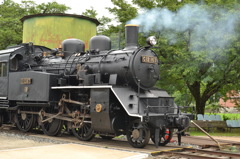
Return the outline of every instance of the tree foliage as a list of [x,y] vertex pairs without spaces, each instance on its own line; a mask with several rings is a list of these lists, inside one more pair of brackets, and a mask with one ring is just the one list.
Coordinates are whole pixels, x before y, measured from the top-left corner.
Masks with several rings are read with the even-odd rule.
[[22,1],[22,3],[18,4],[11,0],[5,0],[0,6],[0,49],[5,49],[7,46],[14,45],[18,44],[22,42],[22,24],[20,20],[23,16],[40,13],[63,13],[69,9],[71,9],[70,8],[62,4],[58,4],[57,2],[53,2],[43,3],[38,5],[32,1]]
[[100,34],[105,30],[106,30],[108,23],[111,22],[111,19],[105,16],[100,17],[98,18],[98,14],[96,10],[92,7],[90,9],[86,9],[83,13],[82,11],[82,15],[92,18],[98,19],[98,20],[100,23],[100,25],[98,27],[98,33],[100,33]]
[[136,16],[137,14],[137,9],[130,4],[129,4],[124,0],[111,0],[115,7],[111,8],[108,8],[109,11],[117,17],[118,21],[122,24],[126,24],[126,22],[130,20]]
[[97,18],[97,14],[98,15],[96,10],[92,7],[90,9],[86,9],[82,14],[82,15],[92,18]]

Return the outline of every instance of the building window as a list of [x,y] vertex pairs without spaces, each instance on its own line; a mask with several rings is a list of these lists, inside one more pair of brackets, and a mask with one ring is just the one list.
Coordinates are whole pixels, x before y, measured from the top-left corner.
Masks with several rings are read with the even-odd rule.
[[5,62],[0,62],[0,77],[6,77],[7,75],[7,63]]

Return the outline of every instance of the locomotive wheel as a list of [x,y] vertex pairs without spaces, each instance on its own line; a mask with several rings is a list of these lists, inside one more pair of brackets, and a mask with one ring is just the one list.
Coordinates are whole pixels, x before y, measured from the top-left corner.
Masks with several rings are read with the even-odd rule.
[[[33,114],[21,113],[17,112],[15,115],[16,123],[17,128],[21,131],[26,132],[30,131],[33,127],[35,124],[35,120],[36,122],[35,116]],[[17,110],[26,111],[31,111],[31,109],[27,107],[22,107],[19,109]]]
[[[164,146],[170,142],[172,138],[173,134],[173,129],[170,129],[166,128],[168,129],[163,129],[163,131],[160,131],[159,136],[159,140],[158,145],[160,146]],[[152,133],[151,135],[151,139],[155,144],[155,133]]]
[[[76,123],[72,123],[72,125],[73,125],[71,130],[75,137],[82,141],[89,141],[95,137],[94,131],[92,127],[91,118],[86,118],[82,117],[84,118],[80,118],[86,122]],[[85,115],[89,115],[90,113],[90,109],[86,108],[76,107],[72,107],[71,110],[72,114],[73,112],[77,112],[76,116],[74,117],[78,119],[80,114],[84,116]]]
[[141,148],[145,147],[148,143],[150,139],[150,130],[146,127],[142,125],[141,125],[139,120],[135,120],[129,124],[126,135],[127,137],[127,139],[130,145],[136,148]]
[[84,141],[89,141],[93,138],[94,138],[95,135],[93,130],[92,128],[92,124],[90,123],[83,123],[81,127],[79,128],[73,128],[72,131],[75,137],[76,136],[79,140]]
[[[60,135],[61,131],[63,127],[63,123],[65,123],[61,120],[53,118],[53,119],[48,120],[42,123],[41,124],[42,129],[44,133],[45,134],[51,136],[56,136]],[[56,113],[56,111],[50,110],[50,113]],[[43,117],[43,120],[47,119],[47,117]]]
[[45,122],[41,124],[43,132],[44,132],[44,134],[51,136],[58,136],[61,132],[63,124],[63,121],[62,121],[58,119],[52,119],[50,120]]

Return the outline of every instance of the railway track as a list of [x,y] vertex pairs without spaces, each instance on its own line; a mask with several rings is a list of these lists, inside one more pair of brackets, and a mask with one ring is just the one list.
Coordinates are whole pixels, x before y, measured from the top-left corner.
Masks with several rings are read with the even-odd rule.
[[[185,139],[190,140],[198,140],[202,142],[198,145],[204,148],[204,146],[209,147],[209,145],[212,146],[210,145],[214,145],[212,144],[205,144],[211,142],[211,143],[215,143],[211,140],[209,139],[211,138],[205,137],[190,136],[186,136],[188,137],[185,137]],[[229,140],[224,139],[226,140],[220,139],[216,139],[220,142],[226,144],[240,144],[240,141],[235,141],[228,139]]]
[[159,152],[159,156],[163,156],[162,155],[169,157],[173,157],[177,159],[179,158],[196,159],[238,159],[240,158],[240,154],[238,153],[234,153],[226,152],[211,150],[198,149],[188,148],[184,148],[178,151],[164,151],[160,153]]
[[[219,158],[223,159],[228,158],[235,159],[240,159],[240,144],[233,141],[227,141],[221,144],[224,151],[219,151],[217,145],[212,144],[208,144],[207,139],[203,138],[194,137],[190,137],[192,142],[195,143],[197,139],[200,144],[193,147],[200,147],[198,148],[192,148],[184,146],[177,146],[177,144],[169,144],[169,145],[156,148],[152,142],[143,149],[139,149],[131,147],[126,140],[124,136],[119,138],[115,138],[112,140],[104,140],[99,137],[94,138],[92,142],[84,142],[78,140],[70,134],[64,133],[59,137],[54,137],[43,135],[41,131],[36,130],[33,132],[23,133],[17,130],[10,128],[10,130],[0,130],[0,133],[9,134],[16,134],[16,136],[23,136],[28,139],[33,140],[39,141],[50,142],[57,144],[73,143],[76,144],[91,146],[105,148],[109,149],[126,151],[144,153],[149,155],[149,158],[159,159],[166,158],[182,159],[185,158],[193,159],[197,158],[197,159],[201,158],[205,159],[205,158],[209,159],[214,158],[218,159]],[[230,148],[235,146],[236,152],[226,152],[231,150]],[[205,145],[201,144],[205,143]]]

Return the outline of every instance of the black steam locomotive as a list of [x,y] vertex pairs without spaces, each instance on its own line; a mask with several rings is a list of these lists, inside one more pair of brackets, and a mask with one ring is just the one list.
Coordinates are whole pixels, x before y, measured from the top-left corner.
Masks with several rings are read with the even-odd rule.
[[165,145],[172,139],[173,129],[184,130],[189,124],[189,118],[181,113],[174,102],[173,98],[168,95],[166,91],[154,88],[155,83],[159,80],[159,61],[157,55],[150,49],[155,43],[154,37],[148,38],[148,46],[144,47],[138,47],[138,26],[134,25],[126,25],[126,45],[124,49],[120,50],[111,50],[111,42],[109,38],[105,36],[95,36],[90,41],[90,50],[85,52],[85,45],[81,40],[73,39],[68,39],[62,42],[62,49],[50,49],[43,46],[38,46],[31,43],[23,44],[0,51],[0,123],[15,123],[18,128],[25,133],[33,128],[40,127],[45,134],[53,136],[59,135],[64,129],[72,132],[78,139],[86,141],[91,140],[97,133],[104,139],[110,139],[121,134],[126,135],[130,145],[137,148],[143,147],[149,142],[150,138],[157,145]]

